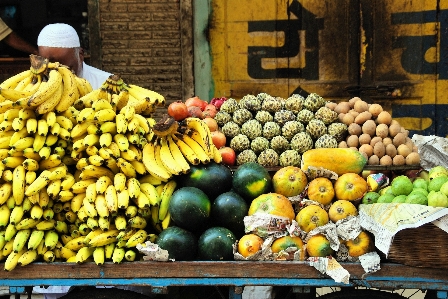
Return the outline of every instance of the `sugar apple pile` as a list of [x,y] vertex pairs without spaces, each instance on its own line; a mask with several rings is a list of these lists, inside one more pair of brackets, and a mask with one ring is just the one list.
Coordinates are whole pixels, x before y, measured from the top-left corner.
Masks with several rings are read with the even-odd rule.
[[347,132],[347,126],[339,122],[337,113],[326,107],[327,101],[316,93],[312,93],[305,98],[295,93],[286,99],[272,96],[266,93],[255,95],[248,94],[238,101],[232,98],[227,99],[222,105],[214,118],[217,122],[221,130],[226,136],[230,147],[234,149],[237,154],[237,166],[249,162],[257,162],[265,167],[286,166],[299,166],[301,161],[301,154],[312,148],[337,148],[339,142],[344,139]]

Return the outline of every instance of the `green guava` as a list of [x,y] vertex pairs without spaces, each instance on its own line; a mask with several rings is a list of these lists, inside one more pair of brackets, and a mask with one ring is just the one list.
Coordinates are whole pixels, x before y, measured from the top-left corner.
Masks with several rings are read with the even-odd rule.
[[362,200],[362,204],[371,204],[376,203],[379,197],[380,197],[379,193],[371,191],[369,191],[363,196]]
[[429,171],[428,175],[430,180],[431,180],[437,177],[442,176],[448,176],[448,169],[447,169],[443,166],[436,166],[432,168]]
[[428,182],[428,181],[422,178],[416,178],[413,182],[414,189],[417,188],[422,188],[426,190],[427,190]]
[[388,193],[381,195],[380,196],[377,200],[377,203],[391,203],[392,201],[395,197],[393,194],[386,194]]
[[424,194],[417,192],[415,193],[409,194],[406,198],[405,203],[414,204],[427,205],[428,203],[428,198]]
[[430,191],[428,195],[428,206],[436,207],[440,207],[447,208],[448,206],[448,199],[447,195],[446,195],[440,191]]
[[439,176],[434,178],[429,181],[428,186],[428,191],[438,191],[441,189],[442,185],[448,181],[448,176],[442,175],[444,176]]
[[399,196],[395,196],[393,200],[392,199],[391,203],[404,203],[406,200],[407,196],[405,195],[397,195]]
[[397,196],[398,195],[409,195],[414,187],[412,182],[410,178],[404,175],[401,175],[396,177],[392,180],[391,187],[393,194]]

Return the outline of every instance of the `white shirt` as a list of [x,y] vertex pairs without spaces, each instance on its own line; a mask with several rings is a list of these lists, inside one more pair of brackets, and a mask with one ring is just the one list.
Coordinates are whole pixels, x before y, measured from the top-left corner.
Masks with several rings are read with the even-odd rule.
[[83,62],[83,69],[81,77],[87,80],[91,85],[93,89],[94,90],[100,88],[101,86],[106,80],[112,74],[101,70],[86,64],[87,63]]

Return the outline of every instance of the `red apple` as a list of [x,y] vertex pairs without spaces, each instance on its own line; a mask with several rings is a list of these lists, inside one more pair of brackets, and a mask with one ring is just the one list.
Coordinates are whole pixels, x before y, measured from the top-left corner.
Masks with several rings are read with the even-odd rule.
[[212,133],[211,131],[212,140],[215,146],[219,149],[222,147],[224,147],[226,144],[226,138],[225,134],[220,131],[213,131]]
[[236,159],[236,154],[234,150],[232,148],[224,146],[226,147],[220,147],[219,152],[221,153],[222,159],[222,164],[229,165],[227,166],[231,166],[235,165]]

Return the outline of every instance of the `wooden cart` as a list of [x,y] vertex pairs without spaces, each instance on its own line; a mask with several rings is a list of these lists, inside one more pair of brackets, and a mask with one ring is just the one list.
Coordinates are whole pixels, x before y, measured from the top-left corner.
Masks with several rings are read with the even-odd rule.
[[[321,273],[306,262],[242,262],[238,261],[224,262],[196,262],[141,262],[123,263],[119,265],[109,263],[99,266],[93,263],[88,263],[79,265],[67,263],[36,263],[17,268],[10,272],[0,271],[0,286],[9,286],[11,294],[23,294],[32,286],[116,286],[142,286],[151,288],[153,294],[167,294],[170,287],[218,286],[225,287],[229,299],[241,299],[244,286],[259,286],[290,287],[296,294],[297,298],[315,298],[315,288],[324,287],[340,287],[351,292],[340,292],[327,295],[320,298],[381,298],[385,299],[400,298],[396,295],[371,289],[410,289],[431,290],[433,298],[447,298],[448,284],[448,273],[443,269],[421,268],[389,263],[381,264],[381,270],[367,276],[359,263],[344,263],[343,267],[350,272],[350,284],[336,283],[333,279]],[[104,294],[99,297],[98,291],[104,291],[109,289],[94,289],[97,297],[93,297],[91,289],[87,289],[66,298],[120,298],[119,290],[115,290],[113,295]],[[140,298],[140,296],[131,296],[127,294],[125,298]],[[360,290],[356,287],[364,287],[368,290]]]

